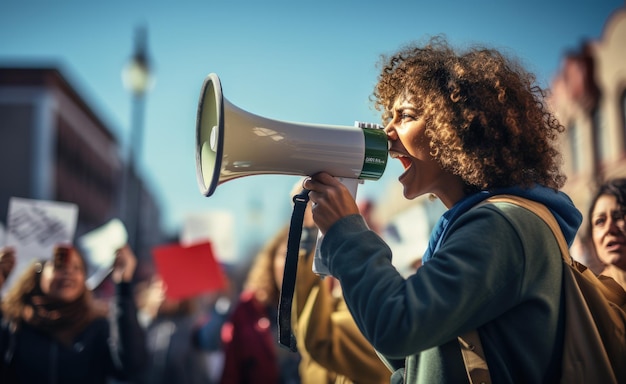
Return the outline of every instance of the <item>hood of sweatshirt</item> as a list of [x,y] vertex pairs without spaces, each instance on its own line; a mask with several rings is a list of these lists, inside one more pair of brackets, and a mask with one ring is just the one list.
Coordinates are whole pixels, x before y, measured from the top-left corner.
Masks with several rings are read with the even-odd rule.
[[467,196],[458,202],[441,216],[431,233],[428,248],[423,257],[423,262],[427,262],[430,258],[432,254],[439,246],[441,239],[443,239],[447,229],[454,220],[477,204],[492,196],[505,194],[518,196],[541,203],[548,207],[558,223],[569,246],[571,246],[582,222],[582,214],[575,206],[569,196],[563,192],[539,185],[529,188],[514,187],[497,189],[493,191],[483,191]]

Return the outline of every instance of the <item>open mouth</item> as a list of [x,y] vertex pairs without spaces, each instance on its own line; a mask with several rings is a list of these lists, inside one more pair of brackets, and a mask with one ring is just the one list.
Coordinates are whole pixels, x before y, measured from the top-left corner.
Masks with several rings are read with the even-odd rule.
[[405,170],[409,168],[411,165],[411,161],[409,157],[398,153],[393,152],[395,153],[390,153],[390,157],[397,159],[401,162],[402,165]]
[[66,279],[60,281],[59,286],[60,288],[64,288],[73,287],[75,284],[76,283],[72,280]]
[[605,247],[607,251],[616,251],[622,248],[625,244],[623,241],[609,241],[606,245]]

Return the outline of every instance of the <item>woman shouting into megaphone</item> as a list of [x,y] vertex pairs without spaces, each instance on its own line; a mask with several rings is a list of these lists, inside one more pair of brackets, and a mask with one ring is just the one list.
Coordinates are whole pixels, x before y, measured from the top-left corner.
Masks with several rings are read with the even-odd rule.
[[563,330],[562,264],[558,245],[550,230],[539,217],[527,210],[511,203],[486,201],[489,197],[502,194],[515,195],[541,203],[552,211],[570,245],[581,222],[581,215],[567,195],[559,191],[566,179],[559,168],[556,138],[564,129],[552,115],[544,101],[544,91],[534,84],[535,77],[514,60],[494,49],[475,47],[462,51],[454,49],[442,37],[435,37],[423,45],[408,45],[382,60],[381,70],[373,95],[376,108],[381,111],[390,146],[390,156],[402,162],[405,171],[399,178],[405,198],[412,199],[425,194],[433,194],[448,208],[433,230],[420,269],[406,279],[393,267],[391,250],[379,236],[368,228],[350,192],[329,173],[315,174],[303,182],[313,204],[313,218],[324,235],[320,256],[332,275],[339,279],[346,302],[361,331],[392,370],[391,383],[456,383],[469,381],[463,360],[463,347],[469,345],[462,335],[477,328],[482,343],[471,349],[485,358],[489,368],[483,380],[500,383],[517,382],[558,382]]

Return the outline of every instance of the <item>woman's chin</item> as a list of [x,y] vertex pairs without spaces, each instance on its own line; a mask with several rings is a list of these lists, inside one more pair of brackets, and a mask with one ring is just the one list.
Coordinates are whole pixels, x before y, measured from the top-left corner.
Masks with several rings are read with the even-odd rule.
[[409,167],[398,179],[398,180],[403,186],[403,194],[406,199],[410,200],[414,199],[419,196],[419,193],[416,193],[412,188],[413,185],[411,177],[409,175]]
[[69,303],[74,301],[79,297],[81,293],[78,291],[74,290],[70,291],[69,290],[65,291],[55,292],[50,292],[50,296],[60,301]]
[[416,191],[411,190],[411,185],[409,184],[403,184],[403,194],[406,199],[411,200],[412,200],[419,196],[421,194],[414,192]]

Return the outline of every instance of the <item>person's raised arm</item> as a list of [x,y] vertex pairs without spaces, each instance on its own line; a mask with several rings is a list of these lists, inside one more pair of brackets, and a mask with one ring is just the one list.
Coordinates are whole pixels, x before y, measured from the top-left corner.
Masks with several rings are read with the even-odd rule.
[[139,324],[136,304],[131,283],[133,278],[137,263],[136,257],[130,246],[126,245],[117,250],[112,273],[112,278],[116,285],[116,324],[119,334],[119,340],[114,351],[117,355],[122,365],[121,369],[127,377],[132,378],[142,370],[145,366],[148,358],[147,353],[147,349],[144,331]]

